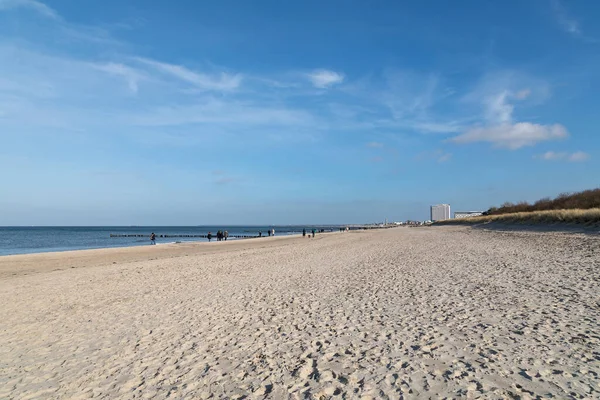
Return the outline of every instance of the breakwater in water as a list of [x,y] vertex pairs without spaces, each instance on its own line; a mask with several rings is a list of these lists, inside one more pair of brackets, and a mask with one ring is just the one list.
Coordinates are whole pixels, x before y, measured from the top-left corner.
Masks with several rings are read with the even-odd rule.
[[[157,234],[156,237],[159,238],[206,238],[209,236],[206,234],[186,234]],[[130,238],[134,237],[139,238],[149,238],[150,234],[110,234],[110,238]],[[245,238],[257,238],[262,237],[259,235],[241,235],[238,234],[234,235],[229,235],[228,238],[234,238],[238,239]],[[211,235],[214,239],[216,237],[216,233]],[[266,231],[263,236],[267,236]]]

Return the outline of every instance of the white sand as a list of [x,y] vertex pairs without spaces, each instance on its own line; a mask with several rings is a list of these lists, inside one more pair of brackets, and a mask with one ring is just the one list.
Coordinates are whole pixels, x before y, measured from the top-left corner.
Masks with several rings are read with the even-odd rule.
[[235,243],[191,244],[25,256],[0,257],[0,398],[252,398],[457,398],[600,398],[600,236],[550,233],[489,232],[460,227],[437,228],[407,228],[325,235],[312,239],[263,239]]

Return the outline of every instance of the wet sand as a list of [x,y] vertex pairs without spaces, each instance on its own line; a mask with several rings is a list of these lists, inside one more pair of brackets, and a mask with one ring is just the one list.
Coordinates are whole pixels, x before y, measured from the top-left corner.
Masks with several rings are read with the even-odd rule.
[[596,398],[600,396],[600,236],[551,232],[493,232],[461,227],[433,228],[404,228],[319,235],[314,239],[281,237],[206,244],[185,244],[0,257],[0,398],[321,398]]

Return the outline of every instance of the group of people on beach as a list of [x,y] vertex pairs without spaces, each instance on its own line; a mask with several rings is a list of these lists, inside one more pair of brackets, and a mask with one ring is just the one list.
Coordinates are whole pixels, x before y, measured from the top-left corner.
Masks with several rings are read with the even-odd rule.
[[[306,237],[307,232],[305,228],[304,227],[302,234],[303,237]],[[314,239],[316,231],[313,227],[311,234],[312,232],[312,236]],[[311,237],[311,236],[310,232],[308,236]]]
[[[269,237],[271,236],[275,236],[275,230],[273,229],[269,229],[268,228],[267,233]],[[259,237],[262,237],[262,231],[257,232],[259,233]]]
[[[217,241],[221,241],[225,240],[226,241],[228,237],[229,236],[228,231],[223,231],[219,230],[216,235]],[[209,242],[211,241],[213,236],[211,232],[209,232],[208,231],[207,238]]]

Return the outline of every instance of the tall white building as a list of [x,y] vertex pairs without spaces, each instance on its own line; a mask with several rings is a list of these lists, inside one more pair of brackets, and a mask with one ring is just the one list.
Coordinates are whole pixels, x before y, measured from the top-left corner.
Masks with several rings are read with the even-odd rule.
[[431,221],[437,221],[446,220],[451,218],[450,207],[450,205],[446,204],[438,204],[440,205],[435,205],[431,206]]

